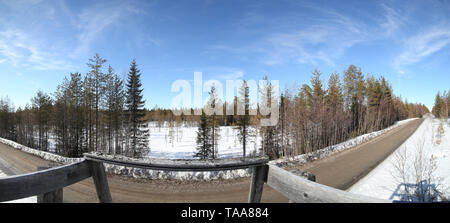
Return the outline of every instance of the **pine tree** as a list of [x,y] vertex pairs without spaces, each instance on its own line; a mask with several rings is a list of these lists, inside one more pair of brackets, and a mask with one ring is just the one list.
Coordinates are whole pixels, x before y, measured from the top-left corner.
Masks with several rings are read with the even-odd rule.
[[325,101],[327,108],[328,119],[331,119],[331,123],[329,125],[328,132],[330,133],[329,137],[329,144],[332,145],[336,144],[342,139],[342,135],[343,129],[342,131],[343,117],[343,97],[342,88],[338,72],[334,72],[330,77],[328,82],[328,86],[327,93],[325,97]]
[[106,84],[105,97],[105,102],[107,110],[106,115],[106,120],[108,127],[108,153],[111,154],[121,153],[122,149],[120,145],[121,137],[122,139],[121,129],[123,125],[123,112],[125,100],[125,94],[123,81],[114,71],[110,65],[108,71]]
[[[246,155],[247,144],[249,141],[249,137],[253,136],[252,135],[252,132],[250,128],[250,117],[249,113],[250,109],[249,88],[247,82],[244,80],[240,89],[239,88],[238,108],[237,125],[238,132],[238,136],[242,144],[243,148],[243,159],[245,159]],[[238,114],[240,113],[239,111],[243,112],[243,114]]]
[[34,129],[33,116],[32,111],[28,103],[27,103],[24,110],[23,121],[25,130],[25,141],[24,145],[28,146],[26,147],[34,148],[35,143],[34,138]]
[[95,127],[93,130],[95,133],[91,135],[94,137],[92,141],[93,145],[92,146],[96,151],[100,150],[99,145],[100,120],[100,103],[102,99],[104,92],[106,76],[101,69],[106,60],[100,57],[98,53],[91,59],[89,59],[88,67],[91,68],[87,76],[89,80],[90,85],[92,92],[91,91],[93,101],[92,108],[94,110],[93,123]]
[[214,160],[217,156],[218,148],[218,141],[220,138],[220,130],[219,126],[220,122],[219,117],[216,111],[220,111],[222,109],[221,105],[222,103],[220,99],[218,99],[216,87],[213,84],[209,93],[209,98],[207,104],[209,110],[210,108],[212,112],[213,113],[208,116],[208,120],[210,128],[211,128],[212,152],[212,157]]
[[449,114],[448,107],[448,93],[445,91],[444,91],[441,98],[441,106],[439,117],[446,120],[448,119],[448,112]]
[[[261,152],[262,154],[267,155],[271,160],[279,158],[279,147],[277,143],[277,139],[276,126],[262,126],[260,134],[262,135]],[[278,100],[274,96],[273,87],[271,83],[270,84],[267,76],[263,77],[264,83],[259,89],[261,97],[261,103],[265,104],[263,106],[268,109],[271,105],[274,100]]]
[[323,135],[325,125],[324,124],[324,117],[323,113],[324,111],[323,106],[324,102],[325,92],[322,87],[322,81],[320,80],[321,72],[315,69],[312,76],[311,81],[312,96],[311,103],[311,109],[312,131],[313,142],[312,144],[313,150],[317,150],[323,148],[323,141],[325,141],[325,137]]
[[52,115],[52,100],[49,95],[39,90],[36,95],[36,96],[32,98],[32,107],[35,114],[36,123],[38,127],[38,149],[45,151],[49,150],[48,149],[48,143],[51,117]]
[[194,155],[194,157],[197,157],[203,160],[209,159],[212,155],[213,142],[211,136],[211,128],[209,125],[207,117],[203,111],[202,114],[200,118],[199,126],[197,132],[197,141],[196,139],[197,147],[197,151]]
[[432,110],[433,113],[435,117],[440,117],[440,116],[442,112],[440,111],[444,109],[442,109],[443,102],[440,92],[438,92],[435,98],[435,101],[434,106]]
[[365,84],[364,77],[360,69],[353,65],[350,65],[348,69],[345,72],[344,82],[345,102],[345,108],[350,111],[352,118],[351,131],[354,136],[362,132],[363,120],[364,115],[363,114],[364,105],[363,104],[365,97]]
[[84,101],[83,84],[82,78],[80,73],[70,73],[70,79],[65,78],[63,83],[59,85],[55,93],[54,114],[53,122],[54,121],[56,141],[56,152],[62,155],[70,157],[81,157],[84,152],[90,151],[86,143],[84,145],[84,137],[89,135],[84,135],[83,132],[88,130],[84,117],[83,105]]
[[143,98],[142,91],[143,91],[141,82],[140,78],[141,74],[139,69],[137,67],[136,62],[137,61],[133,60],[129,71],[128,78],[126,86],[127,87],[126,98],[126,111],[128,126],[128,137],[129,141],[128,146],[128,155],[134,157],[140,158],[144,156],[146,152],[150,149],[148,148],[149,138],[149,130],[144,128],[149,127],[145,124],[146,120],[144,120],[145,114],[144,105],[145,107],[145,101]]

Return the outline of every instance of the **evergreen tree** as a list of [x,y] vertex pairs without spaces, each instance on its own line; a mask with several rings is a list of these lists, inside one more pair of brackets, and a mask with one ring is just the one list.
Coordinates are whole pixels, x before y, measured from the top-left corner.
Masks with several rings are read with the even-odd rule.
[[365,84],[364,77],[360,69],[353,65],[350,65],[348,69],[345,72],[344,82],[345,102],[345,108],[350,111],[352,119],[352,123],[350,131],[351,131],[353,136],[358,135],[362,131],[363,121],[363,114],[364,104],[363,104],[365,97]]
[[[262,154],[267,155],[271,159],[275,159],[279,158],[279,148],[277,142],[277,134],[275,126],[262,126],[260,134],[262,135],[262,141],[261,146]],[[264,103],[264,107],[268,109],[272,105],[272,101],[276,100],[273,94],[273,86],[269,81],[267,76],[263,77],[264,85],[260,86],[260,97],[261,103]]]
[[142,91],[143,91],[141,82],[140,78],[141,74],[139,69],[137,67],[136,62],[137,61],[133,60],[129,71],[127,83],[126,85],[127,89],[126,94],[126,111],[128,126],[128,156],[140,158],[149,150],[148,145],[149,141],[149,132],[147,128],[145,117],[145,108],[144,110],[145,102],[143,99]]
[[329,127],[327,131],[329,132],[328,143],[332,145],[337,144],[343,136],[343,131],[341,126],[343,125],[343,97],[342,88],[339,76],[339,74],[335,72],[330,77],[328,82],[328,86],[327,93],[325,97],[325,102],[327,106],[327,116],[330,120]]
[[435,98],[435,101],[434,106],[432,110],[433,113],[435,117],[440,117],[442,108],[443,106],[443,102],[440,92],[438,92]]
[[197,141],[196,139],[197,147],[197,151],[194,155],[194,157],[197,157],[203,160],[209,159],[212,155],[213,143],[211,136],[211,128],[208,123],[208,119],[204,112],[202,112],[197,133]]
[[443,94],[442,93],[441,102],[442,100],[441,104],[440,115],[439,115],[441,119],[446,119],[444,120],[448,119],[448,112],[449,114],[448,107],[448,94],[445,90]]
[[36,93],[36,96],[32,98],[32,107],[35,114],[36,123],[38,127],[38,149],[45,151],[48,151],[48,147],[49,131],[50,129],[53,105],[52,104],[52,100],[50,96],[40,90]]
[[106,76],[101,69],[106,60],[100,57],[98,53],[91,59],[89,59],[88,67],[91,68],[87,76],[89,80],[90,88],[91,92],[91,98],[93,101],[91,105],[93,110],[94,110],[93,121],[95,128],[93,128],[94,133],[92,135],[94,139],[90,142],[94,144],[92,146],[96,151],[100,149],[99,146],[100,119],[100,103],[104,94]]
[[219,126],[220,122],[219,117],[217,113],[218,112],[222,109],[221,104],[222,103],[220,99],[218,99],[216,87],[213,84],[209,93],[209,98],[207,104],[209,110],[210,108],[212,112],[213,113],[208,116],[208,124],[211,129],[211,140],[212,147],[211,149],[212,153],[211,155],[213,159],[215,159],[217,155],[218,149],[218,141],[220,138],[220,130]]
[[83,132],[89,130],[85,125],[83,107],[83,81],[80,73],[70,73],[70,79],[65,78],[63,83],[59,85],[55,94],[54,119],[56,142],[56,152],[65,156],[72,157],[81,157],[84,152],[90,151],[88,145],[89,144],[84,144],[84,137],[89,135],[84,135]]
[[121,153],[122,149],[120,143],[122,136],[121,132],[121,128],[123,124],[123,112],[125,100],[125,96],[124,85],[123,81],[113,70],[109,65],[107,77],[107,82],[105,94],[105,102],[107,110],[106,115],[106,120],[108,127],[108,153],[111,154]]
[[[250,114],[249,116],[250,107],[249,88],[247,82],[244,80],[240,89],[239,88],[238,109],[237,122],[238,136],[242,144],[243,148],[243,159],[245,159],[246,155],[247,144],[249,141],[249,137],[252,136],[252,132],[250,128]],[[243,112],[243,115],[238,113]]]

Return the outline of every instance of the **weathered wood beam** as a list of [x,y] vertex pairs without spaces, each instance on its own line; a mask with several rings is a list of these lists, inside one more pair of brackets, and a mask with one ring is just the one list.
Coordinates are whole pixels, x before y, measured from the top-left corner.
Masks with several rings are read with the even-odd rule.
[[[38,194],[37,197],[37,203],[63,203],[63,188],[60,188],[56,190],[42,194]],[[52,168],[57,167],[56,165],[50,165],[46,166],[41,166],[36,169],[39,171],[44,170]]]
[[[305,178],[310,181],[315,182],[316,182],[316,178],[315,175],[309,172],[301,170],[295,169],[294,170],[290,170],[288,171],[300,177]],[[295,203],[294,201],[290,200],[289,199],[289,203]]]
[[112,199],[109,188],[107,177],[106,175],[104,166],[102,162],[89,161],[90,166],[92,175],[96,189],[97,195],[99,199],[100,203],[112,203]]
[[361,195],[354,194],[316,183],[299,176],[274,165],[269,165],[267,183],[268,185],[282,194],[292,202],[299,203],[392,203],[392,201],[379,199]]
[[246,160],[236,159],[227,159],[205,160],[181,160],[159,159],[147,159],[143,161],[129,158],[121,156],[111,157],[96,154],[84,153],[85,159],[93,161],[101,162],[123,166],[139,168],[146,169],[163,170],[172,171],[217,171],[226,170],[245,169],[254,167],[264,165],[268,163],[268,158],[246,158]]
[[40,194],[42,194],[62,188],[78,182],[90,177],[91,177],[90,167],[87,160],[80,162],[63,166],[31,173],[7,177],[0,179],[0,202],[20,199]]

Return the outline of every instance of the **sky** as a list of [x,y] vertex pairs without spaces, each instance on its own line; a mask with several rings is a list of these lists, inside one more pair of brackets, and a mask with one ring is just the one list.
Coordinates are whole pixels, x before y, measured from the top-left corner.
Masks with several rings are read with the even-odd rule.
[[160,107],[169,107],[171,100],[179,93],[170,91],[175,80],[193,80],[194,72],[203,72],[203,80],[215,79],[224,82],[228,79],[260,80],[265,75],[274,80],[279,80],[282,89],[299,86],[310,81],[312,71],[316,68],[323,73],[322,78],[325,87],[330,74],[336,71],[342,75],[350,63],[360,67],[365,75],[384,76],[392,85],[395,94],[412,102],[423,103],[431,109],[437,92],[450,89],[450,1],[309,1],[293,0],[265,1],[212,0],[172,1],[124,1],[110,0],[106,1],[24,0],[0,0],[0,96],[7,96],[18,107],[24,107],[39,89],[52,94],[67,75],[73,72],[88,73],[87,61],[97,53],[107,61],[119,75],[125,77],[133,58],[141,71],[147,108]]

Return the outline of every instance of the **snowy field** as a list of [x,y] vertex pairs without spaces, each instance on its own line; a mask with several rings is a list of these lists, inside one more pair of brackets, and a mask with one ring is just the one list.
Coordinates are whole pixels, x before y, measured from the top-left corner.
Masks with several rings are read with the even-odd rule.
[[[180,159],[193,159],[193,156],[196,152],[197,143],[196,143],[198,127],[182,126],[175,126],[169,127],[167,122],[163,127],[158,127],[155,122],[149,123],[150,133],[150,138],[149,145],[150,149],[149,158]],[[242,157],[243,152],[242,149],[242,144],[238,138],[238,131],[236,128],[228,126],[222,126],[219,131],[218,150],[217,158],[227,158]],[[253,128],[253,131],[254,136],[249,138],[247,146],[246,156],[255,155],[261,146],[261,138]]]
[[[446,197],[450,197],[450,119],[443,123],[445,133],[440,137],[438,133],[438,128],[441,121],[434,118],[428,117],[410,138],[402,145],[390,156],[366,176],[348,190],[350,192],[369,196],[383,199],[400,200],[405,196],[404,191],[405,184],[402,184],[401,176],[410,176],[405,179],[410,179],[407,185],[410,189],[415,187],[416,184],[413,176],[417,168],[413,165],[420,162],[413,161],[419,157],[422,157],[424,161],[422,166],[426,168],[430,162],[426,162],[431,158],[435,161],[435,170],[431,172],[434,179],[430,186],[442,187],[438,188]],[[405,169],[407,174],[402,174],[398,169],[402,160],[406,161]],[[423,156],[418,156],[420,150],[423,150]]]
[[[196,144],[198,126],[188,126],[184,124],[177,125],[175,122],[171,128],[169,122],[166,122],[160,126],[157,126],[157,122],[151,122],[148,124],[150,133],[149,142],[150,153],[148,154],[148,158],[177,159],[194,159],[193,155],[196,153],[197,142]],[[219,127],[218,153],[216,158],[230,158],[243,157],[242,144],[238,138],[238,130],[234,127],[226,126]],[[261,138],[256,129],[250,128],[254,136],[248,137],[246,156],[255,155],[261,146]],[[49,140],[49,151],[54,152],[56,145],[55,137],[53,133],[50,133]],[[37,134],[34,138],[38,139]]]

